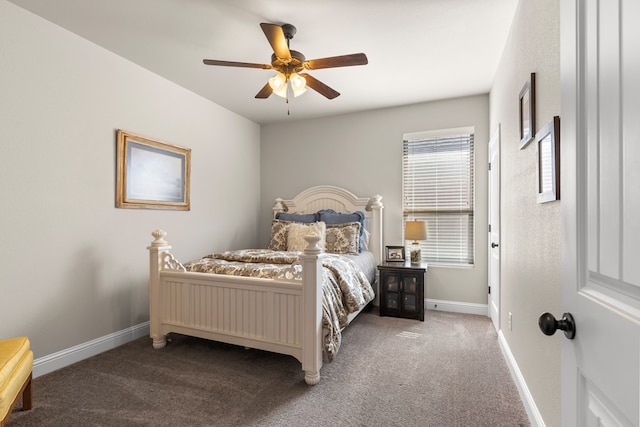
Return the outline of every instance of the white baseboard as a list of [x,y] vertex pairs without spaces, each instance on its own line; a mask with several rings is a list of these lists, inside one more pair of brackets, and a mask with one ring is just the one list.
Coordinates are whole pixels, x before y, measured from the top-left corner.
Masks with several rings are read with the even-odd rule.
[[34,360],[33,373],[33,378],[52,372],[56,370],[117,347],[128,342],[144,336],[149,336],[149,321],[131,327],[96,339],[40,358]]
[[430,310],[444,311],[480,315],[488,316],[488,304],[482,304],[462,302],[431,299],[425,299],[425,307]]
[[532,427],[545,427],[544,421],[540,413],[530,392],[522,374],[512,353],[502,331],[498,331],[498,340],[502,351],[515,383],[517,387],[525,409]]

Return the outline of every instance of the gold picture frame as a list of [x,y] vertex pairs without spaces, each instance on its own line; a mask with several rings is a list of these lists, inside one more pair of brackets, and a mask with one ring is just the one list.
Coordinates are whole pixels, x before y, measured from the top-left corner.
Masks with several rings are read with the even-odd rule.
[[126,131],[117,129],[117,162],[116,207],[123,208],[167,209],[178,210],[190,210],[190,149],[168,144]]

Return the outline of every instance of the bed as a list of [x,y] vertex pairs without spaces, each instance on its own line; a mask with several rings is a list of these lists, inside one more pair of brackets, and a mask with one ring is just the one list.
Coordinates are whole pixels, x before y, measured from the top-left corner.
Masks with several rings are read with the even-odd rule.
[[[305,381],[309,385],[318,384],[324,355],[326,359],[326,306],[323,306],[328,260],[339,256],[323,252],[323,245],[328,245],[319,234],[307,233],[302,236],[304,243],[299,252],[286,252],[296,258],[273,277],[252,277],[191,271],[198,260],[183,264],[170,253],[171,247],[165,238],[167,234],[164,230],[153,230],[154,239],[148,248],[150,255],[150,333],[154,348],[159,349],[166,345],[167,335],[172,332],[293,356],[301,363]],[[374,266],[382,261],[382,217],[383,207],[380,196],[358,197],[348,190],[334,186],[315,186],[301,192],[291,199],[276,199],[274,204],[271,247],[274,243],[275,224],[286,220],[288,215],[308,215],[323,212],[342,214],[358,212],[363,214],[358,250],[373,258]],[[363,310],[364,306],[348,314],[347,324]],[[370,285],[375,286],[375,267]]]

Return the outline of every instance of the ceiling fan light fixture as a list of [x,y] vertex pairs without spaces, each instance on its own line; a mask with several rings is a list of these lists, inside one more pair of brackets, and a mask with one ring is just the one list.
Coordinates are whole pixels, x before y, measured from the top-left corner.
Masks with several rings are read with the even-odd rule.
[[304,94],[307,90],[307,88],[306,87],[303,87],[299,88],[293,88],[293,91],[294,97],[298,97],[300,95]]
[[294,96],[294,98],[306,92],[306,79],[295,72],[290,75],[289,80],[291,84]]
[[287,89],[287,77],[283,73],[279,73],[269,79],[269,85],[273,91],[273,93],[281,97],[285,98]]
[[284,86],[276,90],[273,90],[273,93],[278,96],[283,98],[287,98],[287,85]]

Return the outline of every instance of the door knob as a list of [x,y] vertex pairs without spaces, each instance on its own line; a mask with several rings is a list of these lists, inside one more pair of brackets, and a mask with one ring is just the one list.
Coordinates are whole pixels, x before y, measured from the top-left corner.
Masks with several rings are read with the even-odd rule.
[[492,248],[498,247],[499,245],[499,244],[492,242],[491,245]]
[[573,316],[569,313],[564,313],[562,319],[556,320],[554,316],[551,313],[545,312],[539,318],[538,324],[541,331],[546,335],[552,336],[559,328],[560,330],[564,331],[565,336],[569,339],[574,339],[576,332],[575,322]]

